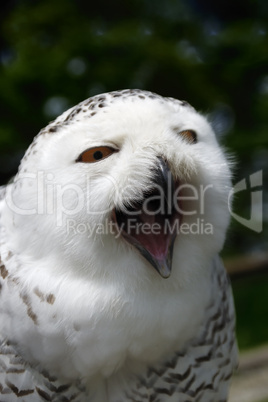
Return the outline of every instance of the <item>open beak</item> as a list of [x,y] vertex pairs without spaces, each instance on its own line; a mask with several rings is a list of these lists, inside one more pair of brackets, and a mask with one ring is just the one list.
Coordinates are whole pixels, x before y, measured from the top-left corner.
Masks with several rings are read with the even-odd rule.
[[130,244],[134,246],[141,254],[156,270],[163,278],[168,278],[171,273],[173,250],[174,243],[176,236],[178,225],[181,219],[174,197],[174,193],[179,183],[175,183],[171,172],[166,161],[159,157],[158,166],[154,169],[153,184],[149,191],[143,194],[141,199],[132,203],[131,207],[115,208],[113,212],[113,219],[117,225],[122,237]]

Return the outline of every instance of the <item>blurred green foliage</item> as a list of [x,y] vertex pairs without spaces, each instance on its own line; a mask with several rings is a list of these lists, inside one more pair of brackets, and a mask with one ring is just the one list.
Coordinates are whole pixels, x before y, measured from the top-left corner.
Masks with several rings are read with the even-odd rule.
[[[209,114],[217,131],[222,135],[220,140],[236,157],[237,162],[234,179],[234,183],[260,169],[264,170],[264,183],[267,183],[268,144],[268,3],[264,0],[220,0],[216,3],[211,1],[183,0],[134,0],[130,2],[102,0],[93,4],[84,0],[14,0],[5,2],[1,5],[0,70],[0,179],[3,184],[15,173],[21,156],[39,130],[67,108],[90,96],[107,91],[126,88],[141,88],[188,101],[197,109]],[[234,222],[226,249],[227,254],[266,249],[268,230],[265,224],[262,235],[256,234]],[[234,210],[242,216],[249,216],[250,195],[243,192],[235,197]],[[265,198],[268,191],[265,187]]]
[[237,335],[239,347],[243,349],[256,346],[260,344],[267,343],[268,337],[268,324],[267,326],[268,308],[267,298],[268,290],[268,272],[256,275],[237,279],[232,281],[232,284],[235,301],[237,318]]
[[[180,0],[123,0],[91,2],[84,0],[10,0],[1,2],[0,73],[0,179],[3,184],[16,172],[19,161],[25,150],[39,130],[67,108],[90,96],[107,91],[126,88],[138,88],[150,90],[160,94],[186,100],[196,108],[208,114],[220,136],[220,140],[236,157],[237,162],[234,178],[236,182],[259,170],[263,170],[263,180],[267,184],[268,143],[268,2],[264,0],[220,0],[216,1]],[[267,223],[261,234],[250,231],[237,222],[233,222],[225,249],[228,254],[267,250]],[[250,282],[241,292],[235,287],[239,313],[256,325],[258,315],[250,314],[257,296],[257,287],[252,295]],[[250,217],[250,192],[243,192],[235,197],[234,210],[244,217]],[[243,347],[255,342],[248,339],[252,336],[243,329],[246,323],[238,321]],[[268,191],[264,186],[264,198]],[[268,336],[266,331],[259,336]],[[262,292],[267,293],[267,286]]]

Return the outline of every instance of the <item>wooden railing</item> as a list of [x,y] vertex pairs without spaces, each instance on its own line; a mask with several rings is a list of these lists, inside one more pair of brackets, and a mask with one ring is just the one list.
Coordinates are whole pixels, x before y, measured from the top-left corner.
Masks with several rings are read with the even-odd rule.
[[263,271],[268,270],[268,253],[258,253],[260,254],[246,255],[228,259],[224,259],[224,264],[231,278],[235,278],[241,276],[249,275],[253,275]]

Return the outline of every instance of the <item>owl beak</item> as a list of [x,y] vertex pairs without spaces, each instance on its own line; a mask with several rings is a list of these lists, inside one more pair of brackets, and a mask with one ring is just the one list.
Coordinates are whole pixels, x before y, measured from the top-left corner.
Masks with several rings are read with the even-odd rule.
[[175,224],[180,222],[181,217],[174,204],[174,192],[178,185],[174,180],[171,172],[166,161],[159,157],[157,166],[153,169],[152,187],[148,192],[142,195],[142,198],[132,203],[131,207],[126,207],[119,209],[115,208],[113,214],[113,219],[116,223],[120,234],[128,243],[136,248],[140,253],[156,270],[160,274],[162,278],[168,278],[171,274],[173,250],[175,239],[177,233],[175,229],[179,226]]

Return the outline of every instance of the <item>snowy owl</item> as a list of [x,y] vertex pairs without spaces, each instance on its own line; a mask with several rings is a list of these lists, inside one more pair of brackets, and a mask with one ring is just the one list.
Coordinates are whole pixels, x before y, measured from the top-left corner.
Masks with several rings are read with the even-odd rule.
[[229,164],[208,121],[186,102],[140,90],[122,90],[94,96],[65,112],[38,134],[24,156],[15,179],[0,191],[1,235],[0,256],[0,402],[23,401],[136,402],[222,402],[227,400],[230,379],[237,363],[237,349],[234,331],[235,316],[230,285],[218,253],[222,249],[229,220],[228,200],[231,184]]

